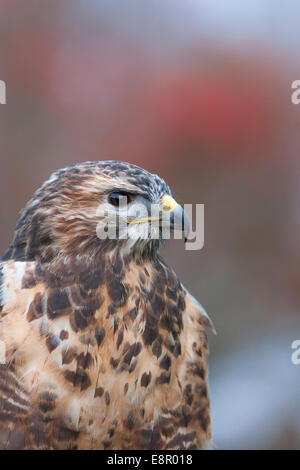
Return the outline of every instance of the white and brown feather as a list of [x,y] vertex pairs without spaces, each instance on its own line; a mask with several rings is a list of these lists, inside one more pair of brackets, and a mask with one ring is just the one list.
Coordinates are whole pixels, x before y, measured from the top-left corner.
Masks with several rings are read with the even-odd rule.
[[[95,179],[89,172],[78,180],[78,185],[85,188],[80,197],[67,183],[68,171],[62,174],[67,181],[60,187],[60,176],[53,178],[47,190],[44,186],[27,211],[34,207],[29,217],[24,211],[12,245],[4,257],[0,268],[0,340],[6,344],[6,364],[0,366],[0,448],[83,449],[200,449],[209,447],[211,442],[210,415],[207,382],[206,354],[207,350],[205,328],[208,324],[207,316],[178,280],[173,270],[152,250],[140,256],[122,256],[122,245],[100,247],[93,241],[86,241],[82,254],[76,250],[76,225],[59,235],[59,194],[64,191],[72,201],[72,213],[76,212],[76,200],[91,207],[90,186],[83,181]],[[33,249],[30,219],[38,214],[42,218],[41,229],[48,242],[41,245],[41,236]],[[36,204],[41,197],[47,198],[52,218],[47,225],[42,203]],[[78,237],[90,237],[85,220],[76,219],[82,228]],[[79,168],[79,176],[94,166],[90,164]],[[139,185],[139,178],[137,173],[127,184]],[[52,185],[55,190],[55,209],[51,204]],[[144,170],[139,170],[143,179],[147,178],[155,184]],[[166,191],[162,181],[159,191]],[[123,185],[125,170],[121,168]],[[110,162],[109,172],[116,163]],[[125,165],[131,178],[130,167]],[[104,174],[106,180],[112,176]]]

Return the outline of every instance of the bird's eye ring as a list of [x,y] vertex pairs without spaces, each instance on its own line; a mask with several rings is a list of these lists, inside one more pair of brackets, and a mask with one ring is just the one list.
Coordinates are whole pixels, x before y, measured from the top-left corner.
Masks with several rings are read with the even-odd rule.
[[108,200],[110,204],[116,207],[119,207],[122,200],[124,204],[129,204],[132,202],[133,198],[132,194],[131,194],[124,192],[114,192],[109,195]]

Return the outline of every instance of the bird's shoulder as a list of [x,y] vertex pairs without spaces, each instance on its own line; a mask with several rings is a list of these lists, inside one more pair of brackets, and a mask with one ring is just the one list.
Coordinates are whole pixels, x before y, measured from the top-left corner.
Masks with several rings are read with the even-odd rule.
[[0,449],[42,449],[51,448],[49,444],[52,431],[50,424],[45,422],[40,412],[39,406],[32,406],[33,402],[27,382],[22,376],[22,369],[27,360],[34,365],[34,355],[39,352],[35,345],[36,341],[24,316],[42,286],[34,285],[31,290],[25,290],[23,284],[27,274],[34,268],[34,263],[19,262],[11,261],[0,262],[0,404]]

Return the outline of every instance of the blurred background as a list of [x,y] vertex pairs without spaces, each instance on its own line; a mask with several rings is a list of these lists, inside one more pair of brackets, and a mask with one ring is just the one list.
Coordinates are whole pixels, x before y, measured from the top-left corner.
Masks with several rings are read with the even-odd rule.
[[291,343],[300,337],[300,248],[300,162],[299,155],[300,108],[291,103],[291,82],[300,78],[300,6],[298,1],[262,0],[164,0],[132,1],[114,0],[43,0],[0,0],[0,77],[7,85],[7,105],[0,105],[0,221],[0,252],[4,252],[10,242],[19,211],[32,194],[55,169],[86,160],[118,159],[135,163],[165,178],[181,203],[205,203],[205,245],[201,251],[185,251],[181,241],[171,241],[161,250],[185,284],[209,312],[218,333],[216,337],[209,334],[210,352],[210,382],[214,441],[217,448],[300,449],[300,367],[291,363]]

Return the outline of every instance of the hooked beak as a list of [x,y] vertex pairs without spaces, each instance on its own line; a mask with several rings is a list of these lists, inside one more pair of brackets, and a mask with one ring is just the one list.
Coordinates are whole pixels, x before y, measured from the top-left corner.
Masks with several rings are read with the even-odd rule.
[[127,220],[127,224],[140,224],[152,222],[159,222],[163,228],[163,226],[169,227],[174,230],[179,230],[184,232],[184,239],[186,243],[190,230],[189,220],[186,214],[181,206],[169,195],[165,194],[161,199],[157,214],[156,216],[139,217]]
[[186,243],[190,230],[190,224],[187,215],[184,211],[182,207],[169,195],[165,194],[161,200],[161,215],[162,213],[161,220],[164,222],[170,222],[170,227],[174,230],[180,230],[184,232],[184,238]]

